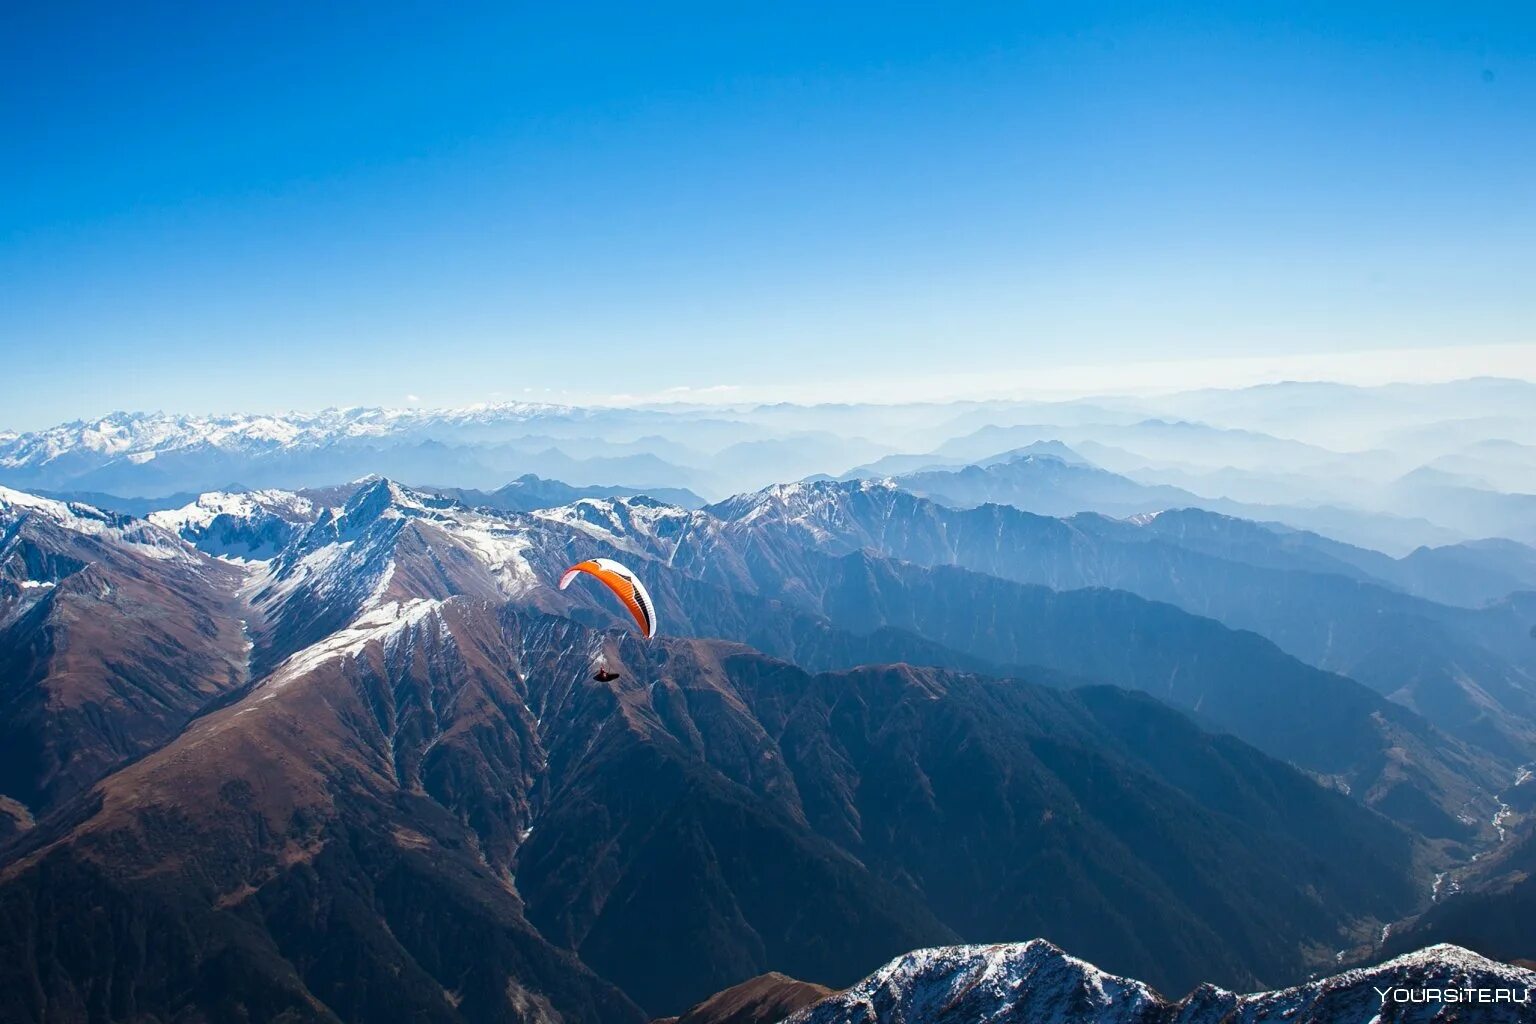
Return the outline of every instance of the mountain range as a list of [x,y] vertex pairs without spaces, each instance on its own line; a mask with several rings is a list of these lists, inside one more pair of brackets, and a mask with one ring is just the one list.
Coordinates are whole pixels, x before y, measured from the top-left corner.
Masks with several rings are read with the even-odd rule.
[[[27,432],[0,432],[0,484],[63,495],[136,514],[149,509],[132,501],[224,489],[304,489],[379,473],[425,486],[493,492],[515,476],[533,474],[583,487],[619,487],[690,505],[685,490],[712,500],[780,481],[819,476],[880,477],[940,469],[958,478],[910,482],[910,488],[965,504],[996,499],[1055,516],[1090,510],[1115,515],[1191,506],[1313,531],[1399,556],[1416,548],[1500,537],[1528,543],[1536,480],[1536,423],[1515,399],[1532,393],[1524,381],[1469,381],[1397,390],[1297,386],[1139,398],[898,404],[582,407],[514,401],[441,410],[358,408],[307,413],[205,416],[123,412]],[[1015,469],[1024,479],[967,481],[968,466],[985,467],[1030,452],[1064,457],[1069,469],[1045,463]]]
[[[922,950],[893,961],[851,989],[812,1004],[787,1019],[786,1024],[859,1024],[872,1020],[934,1024],[971,1024],[981,1020],[1003,1024],[1272,1024],[1302,1021],[1390,1021],[1412,1024],[1477,1020],[1489,1024],[1509,1024],[1531,1020],[1530,1000],[1536,973],[1488,960],[1451,945],[1440,945],[1392,960],[1372,969],[1351,971],[1285,990],[1239,995],[1206,985],[1177,1001],[1170,1001],[1142,982],[1107,973],[1042,941],[1023,944]],[[1427,999],[1428,992],[1454,991],[1452,1000]]]
[[[1274,618],[1282,638],[1318,595],[1389,618],[1406,606],[1507,674],[1521,664],[1500,646],[1509,611],[1451,608],[1377,581],[1325,543],[1210,516],[1159,537],[1169,523],[1040,517],[998,505],[956,510],[880,482],[783,485],[696,509],[641,496],[594,496],[528,512],[375,480],[306,492],[211,493],[143,519],[0,489],[0,639],[6,756],[0,759],[0,941],[4,1018],[625,1021],[681,1012],[716,992],[771,969],[841,987],[916,947],[1039,936],[1171,992],[1210,982],[1247,990],[1294,982],[1340,959],[1370,956],[1398,921],[1431,941],[1436,918],[1490,890],[1462,867],[1518,823],[1519,729],[1440,728],[1397,693],[1306,663],[1257,634],[1132,591],[1138,581],[1202,574],[1236,616],[1245,590],[1296,574],[1310,587]],[[566,564],[593,556],[621,558],[646,578],[668,637],[644,644],[625,631],[600,593],[550,586]],[[591,677],[600,654],[618,678]]]
[[[568,507],[499,521],[440,502],[434,517],[476,537],[495,528],[517,536],[546,538],[553,529],[598,547],[573,549],[627,559],[647,558],[651,590],[670,630],[700,637],[729,637],[817,670],[854,667],[881,655],[991,673],[1028,664],[1073,679],[1097,679],[1150,692],[1376,803],[1413,817],[1415,828],[1440,836],[1470,838],[1493,816],[1491,794],[1509,780],[1519,759],[1459,744],[1423,719],[1378,697],[1353,680],[1314,670],[1253,637],[1120,591],[1086,589],[1065,593],[1006,581],[1008,567],[978,559],[975,571],[958,571],[895,534],[902,521],[955,538],[970,536],[958,524],[923,520],[953,513],[886,485],[818,484],[775,489],[704,510],[689,511],[648,499],[584,500]],[[988,522],[972,532],[992,551],[1028,551],[1030,565],[1052,565],[1040,543],[1018,529],[1060,528],[1061,523],[994,508],[1008,528]],[[334,600],[339,584],[326,592],[334,623],[317,610],[298,613],[320,635],[352,613]],[[893,532],[881,540],[857,535],[860,523]],[[373,578],[350,567],[355,547],[341,578]],[[491,581],[458,584],[489,595]],[[848,532],[838,539],[822,524],[836,521]],[[1080,575],[1069,546],[1063,571]],[[979,621],[966,611],[985,606],[993,618]],[[548,557],[546,573],[558,572],[562,555]],[[595,625],[616,622],[606,614],[586,620]],[[1389,749],[1411,752],[1409,757],[1383,758]],[[360,595],[375,583],[351,584]],[[1243,562],[1222,571],[1248,572]]]
[[255,489],[313,487],[380,473],[405,480],[495,490],[510,478],[532,474],[580,485],[615,485],[724,493],[767,481],[803,476],[831,463],[842,468],[888,453],[889,448],[860,438],[806,430],[768,430],[750,423],[678,411],[606,410],[533,403],[502,403],[454,410],[349,409],[267,415],[195,416],[117,412],[97,420],[69,422],[43,431],[0,434],[0,482],[32,491],[94,492],[128,498],[204,492],[234,482]]
[[[1384,584],[1368,584],[1325,543],[1322,556],[1296,536],[1201,513],[1170,513],[1139,524],[1117,524],[1097,517],[1050,520],[998,508],[956,513],[882,484],[811,484],[773,489],[706,510],[686,510],[646,499],[590,500],[536,515],[518,528],[572,530],[615,557],[654,559],[652,586],[672,628],[695,635],[731,637],[815,669],[852,667],[879,653],[970,670],[993,671],[1025,665],[1149,691],[1375,802],[1412,815],[1415,828],[1450,838],[1491,832],[1492,797],[1529,757],[1520,709],[1525,698],[1521,664],[1501,663],[1474,628],[1445,638],[1443,652],[1430,647],[1425,615],[1441,616],[1451,624],[1506,623],[1517,613],[1505,607],[1476,613],[1413,599]],[[1370,660],[1343,667],[1367,679],[1392,679],[1403,646],[1438,655],[1440,687],[1390,694],[1405,704],[1439,701],[1428,710],[1436,726],[1371,694],[1354,680],[1311,670],[1254,639],[1119,591],[1093,591],[1106,583],[1182,604],[1295,645],[1302,656],[1338,653],[1303,645],[1309,628],[1326,637],[1327,621],[1359,621],[1382,636]],[[1514,679],[1506,705],[1496,716],[1477,709],[1500,678]],[[1021,575],[1032,584],[1090,588],[1066,593],[1006,582]],[[1518,656],[1523,625],[1515,618],[1504,639]],[[1494,666],[1482,679],[1465,675],[1462,665]],[[991,624],[964,614],[977,605],[991,609]],[[1267,595],[1263,606],[1244,604],[1254,592]],[[1382,757],[1388,750],[1412,751],[1412,757]],[[928,543],[940,535],[954,548]]]
[[[1185,508],[1198,508],[1235,517],[1319,531],[1339,541],[1371,544],[1391,551],[1453,542],[1463,535],[1422,518],[1370,512],[1333,505],[1305,506],[1255,503],[1208,497],[1170,484],[1146,483],[1098,467],[1065,449],[1040,453],[1038,442],[1017,453],[1007,453],[952,468],[929,468],[895,477],[903,489],[961,509],[989,503],[1006,504],[1043,515],[1064,516],[1086,511],[1119,518]],[[853,478],[869,476],[854,470]]]
[[[1467,609],[1412,596],[1337,556],[1342,546],[1295,542],[1295,535],[1189,509],[1125,521],[1090,514],[1055,520],[996,505],[957,510],[920,498],[891,483],[821,483],[777,487],[706,509],[725,520],[724,536],[772,536],[773,543],[843,554],[866,550],[923,566],[956,566],[996,577],[1063,590],[1107,586],[1171,604],[1268,637],[1290,653],[1321,668],[1343,672],[1424,713],[1442,727],[1518,763],[1530,748],[1536,683],[1536,649],[1529,641],[1536,610],[1531,594],[1514,593],[1481,608]],[[720,573],[730,562],[717,557],[718,542],[688,538],[706,572]],[[685,545],[670,561],[682,565],[694,553]]]

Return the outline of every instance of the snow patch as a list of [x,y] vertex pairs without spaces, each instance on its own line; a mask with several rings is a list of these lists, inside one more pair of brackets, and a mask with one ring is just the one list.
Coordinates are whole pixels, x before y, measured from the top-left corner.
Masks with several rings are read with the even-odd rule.
[[102,538],[128,548],[136,554],[162,561],[193,561],[195,557],[189,548],[173,535],[165,532],[148,521],[104,511],[84,503],[60,501],[0,486],[0,516],[7,514],[41,516],[61,528],[83,535]]
[[295,680],[329,662],[356,655],[373,643],[389,641],[430,617],[444,603],[440,600],[421,598],[403,602],[389,602],[366,612],[346,627],[322,641],[292,655],[279,666],[260,686],[266,692],[262,699],[269,699]]
[[252,519],[264,514],[285,514],[287,518],[312,519],[317,509],[310,500],[291,492],[278,490],[263,490],[242,493],[210,492],[202,494],[193,502],[178,509],[151,512],[147,518],[158,526],[178,533],[189,528],[207,528],[220,516],[228,516],[240,519]]
[[476,517],[469,521],[458,523],[448,533],[469,548],[490,570],[502,591],[510,596],[518,596],[539,585],[539,577],[524,553],[531,548],[532,542],[526,531],[520,531],[491,520]]

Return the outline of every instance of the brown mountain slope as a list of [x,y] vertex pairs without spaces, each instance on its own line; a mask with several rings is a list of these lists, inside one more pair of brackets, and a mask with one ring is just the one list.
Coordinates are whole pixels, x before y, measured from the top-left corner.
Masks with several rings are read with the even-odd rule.
[[[1301,973],[1300,942],[1323,940],[1355,915],[1393,915],[1416,895],[1406,840],[1380,819],[1231,740],[1208,736],[1148,699],[1110,690],[1074,694],[900,666],[816,677],[738,646],[698,641],[618,642],[569,622],[461,598],[389,603],[281,666],[237,703],[197,719],[178,740],[104,780],[89,801],[39,827],[25,855],[0,871],[0,1019],[221,1019],[515,1021],[630,1021],[683,1006],[769,968],[846,983],[901,951],[938,942],[1044,932],[1181,984],[1210,973],[1236,980]],[[591,653],[606,643],[621,678],[603,685],[590,679]]]
[[0,796],[18,806],[14,814],[0,815],[0,839],[6,834],[6,823],[38,819],[112,770],[169,742],[197,713],[244,685],[247,679],[243,610],[235,598],[239,574],[141,522],[55,502],[21,503],[0,498],[0,752]]
[[[1381,818],[1232,739],[1210,735],[1149,698],[1103,688],[1067,693],[1022,683],[897,665],[814,675],[739,645],[599,632],[535,609],[548,600],[579,615],[600,608],[596,598],[541,585],[574,547],[602,543],[563,528],[466,515],[379,485],[326,517],[244,589],[255,607],[256,683],[205,704],[181,734],[62,805],[0,854],[0,1020],[189,1020],[632,1021],[683,1007],[771,968],[843,985],[904,950],[941,943],[1047,935],[1108,965],[1177,988],[1210,978],[1234,985],[1301,977],[1319,948],[1412,909],[1426,888],[1413,841]],[[660,579],[663,607],[705,606],[711,632],[766,610]],[[222,583],[164,575],[168,591],[221,593]],[[603,649],[618,678],[594,681],[590,665]],[[105,624],[133,611],[101,605]]]
[[[536,934],[526,921],[508,866],[538,756],[530,718],[508,672],[495,619],[480,605],[389,605],[328,647],[286,665],[239,703],[198,720],[174,743],[107,779],[96,791],[100,809],[0,873],[0,944],[6,948],[0,1019],[228,1019],[486,1021],[638,1021],[642,1016],[625,998]],[[485,826],[479,833],[464,820],[478,815]]]
[[777,972],[769,972],[741,983],[714,995],[691,1008],[679,1017],[666,1019],[677,1024],[777,1024],[798,1010],[831,995],[835,990],[819,985],[799,981]]

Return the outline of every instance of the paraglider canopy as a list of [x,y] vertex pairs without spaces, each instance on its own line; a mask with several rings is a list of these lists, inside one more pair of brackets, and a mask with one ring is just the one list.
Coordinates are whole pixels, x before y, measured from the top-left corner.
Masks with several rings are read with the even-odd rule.
[[654,606],[649,594],[632,571],[616,561],[604,558],[597,558],[575,564],[564,572],[559,582],[559,589],[564,590],[580,575],[587,574],[597,579],[618,597],[635,620],[642,635],[647,638],[654,637],[656,632],[656,620]]

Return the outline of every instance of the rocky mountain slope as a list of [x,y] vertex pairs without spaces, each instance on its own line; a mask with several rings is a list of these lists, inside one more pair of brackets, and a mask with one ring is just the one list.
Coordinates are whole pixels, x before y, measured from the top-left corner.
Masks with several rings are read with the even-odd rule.
[[115,769],[171,740],[196,715],[248,682],[247,613],[236,595],[240,575],[226,564],[207,557],[147,522],[0,489],[0,751],[0,799],[9,811],[0,816],[0,834],[25,828]]
[[[1493,792],[1506,785],[1523,750],[1490,753],[1449,741],[1420,717],[1371,694],[1356,682],[1303,666],[1253,637],[1121,592],[1087,589],[1065,594],[939,565],[930,570],[903,564],[870,547],[837,557],[860,539],[913,555],[913,542],[865,535],[878,528],[898,538],[914,527],[938,531],[985,564],[984,551],[1010,550],[1009,565],[1085,558],[1020,539],[1021,549],[1000,547],[1013,533],[979,548],[960,531],[924,521],[946,511],[883,486],[822,487],[772,491],[710,510],[690,511],[645,498],[586,500],[524,516],[475,512],[438,499],[429,517],[413,498],[412,532],[430,521],[477,546],[499,536],[522,553],[495,563],[525,575],[558,572],[565,558],[601,556],[647,560],[645,571],[670,631],[732,638],[813,669],[844,668],[871,660],[904,660],[993,672],[1029,664],[1072,679],[1098,679],[1148,691],[1348,789],[1420,831],[1462,840],[1492,832]],[[492,593],[499,586],[459,555],[458,592]],[[569,610],[591,624],[617,622],[600,600]],[[1124,543],[1119,560],[1144,557],[1145,539]],[[883,502],[898,502],[907,519],[878,515]],[[302,610],[298,616],[323,633],[323,616]],[[1091,553],[1098,541],[1081,531],[1071,531]],[[343,566],[339,577],[355,581],[365,576]],[[308,571],[277,561],[277,572]],[[982,618],[967,613],[978,605],[992,610]],[[783,495],[797,493],[814,514]],[[1224,568],[1239,575],[1249,570],[1245,563]]]
[[[0,853],[1,1017],[376,1019],[386,1013],[440,1021],[625,1021],[684,1009],[710,993],[770,969],[847,985],[882,961],[919,945],[1041,934],[1174,989],[1212,978],[1238,987],[1302,976],[1316,960],[1420,906],[1428,887],[1423,844],[1375,813],[1229,736],[1213,735],[1149,697],[1106,687],[1066,690],[971,673],[889,665],[818,674],[733,643],[672,637],[648,644],[604,628],[611,611],[595,594],[549,586],[567,560],[664,542],[697,514],[635,499],[523,516],[474,510],[382,481],[296,520],[292,538],[270,559],[213,558],[158,527],[75,511],[78,532],[30,509],[6,521],[17,538],[2,565],[24,619],[49,581],[55,590],[118,560],[141,574],[165,567],[164,590],[207,602],[196,637],[155,637],[152,646],[197,652],[250,626],[250,665],[186,704],[182,719],[39,808]],[[663,620],[728,636],[731,624],[819,652],[854,649],[841,626],[761,594],[735,591],[654,560],[644,562]],[[598,683],[589,669],[602,650],[620,678]],[[860,640],[867,655],[912,635],[898,632]],[[80,652],[102,656],[117,646],[84,632]],[[97,712],[64,726],[83,735],[109,717]],[[70,563],[72,544],[111,545]],[[630,520],[631,536],[611,532],[617,508]],[[86,677],[116,681],[116,666],[100,666]],[[130,610],[100,607],[107,624]]]
[[1451,945],[1437,945],[1367,969],[1349,971],[1289,989],[1242,995],[1205,985],[1173,1003],[1142,982],[1107,973],[1039,939],[1024,944],[928,949],[896,959],[847,991],[838,993],[791,1016],[785,1024],[956,1024],[1210,1024],[1364,1024],[1373,1020],[1400,1024],[1475,1021],[1485,1024],[1515,1024],[1536,1019],[1536,972],[1492,961]]
[[[1307,668],[1254,637],[1124,593],[1090,589],[1062,593],[936,564],[931,570],[901,563],[868,548],[838,557],[859,538],[912,555],[913,543],[866,535],[877,527],[899,538],[914,527],[938,531],[985,563],[984,551],[1011,550],[1009,565],[1079,558],[1044,545],[976,547],[961,533],[923,520],[946,511],[886,487],[808,488],[769,492],[710,510],[690,511],[645,498],[589,500],[528,515],[473,511],[441,498],[410,497],[396,485],[375,481],[319,525],[294,521],[314,536],[296,547],[313,553],[272,560],[261,579],[288,579],[323,569],[333,581],[315,591],[324,597],[316,608],[303,608],[304,588],[288,612],[302,637],[324,635],[379,582],[391,556],[382,549],[361,566],[368,545],[339,540],[338,523],[360,524],[382,515],[378,544],[393,545],[396,528],[418,541],[429,531],[451,555],[429,569],[450,581],[432,592],[524,595],[593,624],[618,623],[605,603],[575,590],[548,604],[546,593],[516,583],[555,573],[578,557],[645,559],[645,573],[671,632],[732,638],[813,669],[843,668],[873,660],[899,660],[994,672],[1029,665],[1039,678],[1096,679],[1147,691],[1312,772],[1425,833],[1464,840],[1492,833],[1493,793],[1508,783],[1521,751],[1501,756],[1455,743],[1411,711],[1392,705],[1351,680]],[[908,518],[878,517],[882,502],[898,502]],[[1120,559],[1140,557],[1146,541],[1136,541]],[[1093,551],[1094,538],[1073,530],[1078,541]],[[349,585],[355,592],[348,603],[334,596]],[[315,562],[334,555],[341,560],[329,569]],[[792,492],[815,512],[783,498]],[[486,558],[502,582],[485,572]]]

